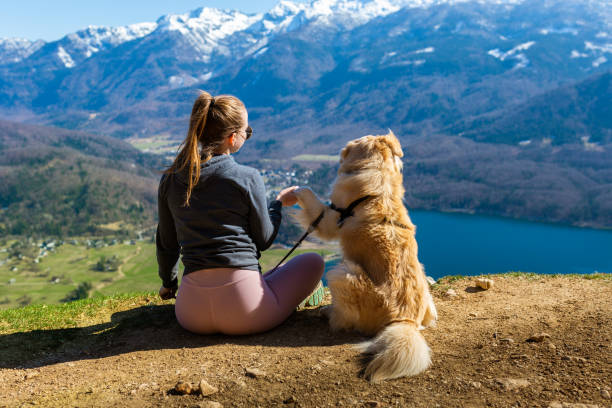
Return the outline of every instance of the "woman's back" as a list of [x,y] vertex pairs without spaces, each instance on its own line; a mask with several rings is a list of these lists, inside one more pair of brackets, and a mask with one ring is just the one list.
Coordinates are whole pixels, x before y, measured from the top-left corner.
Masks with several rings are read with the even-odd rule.
[[[265,190],[261,176],[255,169],[237,164],[230,155],[220,155],[213,157],[201,167],[200,180],[193,188],[189,207],[184,205],[188,176],[186,171],[162,176],[159,189],[160,211],[160,227],[169,228],[169,233],[175,230],[178,243],[182,249],[182,257],[186,274],[202,269],[224,267],[259,270],[258,259],[261,251],[267,249],[274,239],[281,220],[281,202],[272,202],[270,213],[266,203]],[[166,217],[169,222],[161,223],[162,211],[168,211],[172,217]]]
[[177,156],[160,181],[158,199],[159,222],[156,237],[157,257],[162,285],[158,294],[163,300],[175,296],[178,286],[178,260],[181,253],[185,269],[175,307],[177,319],[183,328],[198,333],[211,333],[244,334],[265,331],[281,323],[305,297],[313,290],[323,273],[323,259],[317,254],[301,254],[263,277],[260,273],[259,255],[273,243],[281,221],[281,207],[296,204],[295,186],[283,189],[268,207],[263,178],[255,169],[237,164],[230,155],[238,151],[252,134],[252,129],[248,124],[248,114],[242,102],[234,96],[222,95],[215,98],[203,91],[194,103],[187,136]]

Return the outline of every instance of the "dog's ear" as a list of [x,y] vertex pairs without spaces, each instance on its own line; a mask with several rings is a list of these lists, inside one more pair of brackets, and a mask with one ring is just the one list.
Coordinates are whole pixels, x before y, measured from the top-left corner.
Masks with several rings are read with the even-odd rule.
[[392,131],[389,128],[389,132],[387,135],[381,136],[390,148],[394,156],[401,157],[403,157],[403,152],[399,141]]
[[340,162],[342,162],[348,156],[349,152],[352,147],[353,143],[351,142],[350,142],[341,150],[340,155]]

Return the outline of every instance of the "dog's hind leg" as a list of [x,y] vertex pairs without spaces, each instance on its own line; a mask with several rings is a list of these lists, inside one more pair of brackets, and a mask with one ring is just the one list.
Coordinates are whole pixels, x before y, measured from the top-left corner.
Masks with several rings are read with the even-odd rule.
[[359,318],[359,311],[355,304],[355,295],[352,289],[353,286],[352,281],[357,277],[343,264],[339,264],[337,267],[328,272],[326,276],[332,297],[331,309],[329,311],[329,317],[330,327],[334,330],[352,329]]
[[332,297],[332,308],[330,314],[330,325],[332,329],[355,329],[365,334],[371,335],[376,333],[383,323],[384,297],[372,285],[359,265],[346,260],[342,264],[328,273],[327,278]]
[[426,311],[421,324],[424,327],[436,326],[435,325],[438,317],[436,308],[431,294],[428,290],[425,298],[427,302]]

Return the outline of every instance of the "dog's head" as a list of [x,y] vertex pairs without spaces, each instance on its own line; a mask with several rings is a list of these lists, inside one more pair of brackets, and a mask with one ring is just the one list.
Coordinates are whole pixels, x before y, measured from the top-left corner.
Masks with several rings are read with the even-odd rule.
[[401,174],[402,166],[401,158],[403,154],[400,143],[391,130],[387,135],[374,136],[370,135],[359,138],[349,142],[341,151],[339,173],[350,173],[361,170],[370,169],[377,169],[390,171]]

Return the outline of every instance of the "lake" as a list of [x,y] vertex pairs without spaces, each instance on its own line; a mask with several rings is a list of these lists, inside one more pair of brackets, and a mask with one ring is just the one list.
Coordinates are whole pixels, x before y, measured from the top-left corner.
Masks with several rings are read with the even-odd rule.
[[[419,259],[425,266],[426,274],[436,279],[449,275],[477,275],[516,271],[542,273],[612,273],[612,231],[570,227],[492,217],[463,214],[454,214],[424,211],[410,211],[412,222],[417,226],[417,239],[419,247]],[[326,269],[332,266],[331,262]]]

